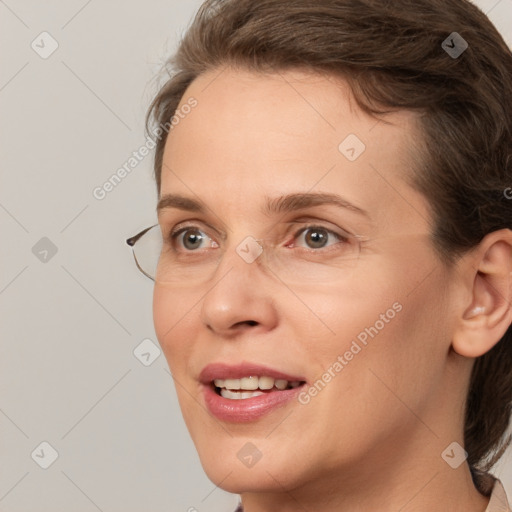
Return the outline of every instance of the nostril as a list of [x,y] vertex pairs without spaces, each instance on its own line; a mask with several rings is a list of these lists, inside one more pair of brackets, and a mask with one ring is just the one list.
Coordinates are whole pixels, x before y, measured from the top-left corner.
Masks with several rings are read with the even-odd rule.
[[247,321],[242,321],[237,323],[236,326],[241,326],[248,325],[253,326],[258,325],[258,322],[256,321],[249,320]]

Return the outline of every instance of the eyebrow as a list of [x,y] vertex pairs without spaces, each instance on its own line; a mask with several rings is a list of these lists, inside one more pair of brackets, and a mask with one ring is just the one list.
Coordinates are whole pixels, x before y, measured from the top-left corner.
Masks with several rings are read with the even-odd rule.
[[[286,213],[317,206],[334,206],[356,212],[370,219],[369,213],[361,208],[351,203],[340,195],[329,193],[295,193],[287,195],[273,198],[265,196],[265,206],[262,212],[267,215]],[[172,208],[197,213],[205,214],[208,208],[202,201],[176,194],[166,194],[159,199],[156,210],[158,214],[164,210]]]

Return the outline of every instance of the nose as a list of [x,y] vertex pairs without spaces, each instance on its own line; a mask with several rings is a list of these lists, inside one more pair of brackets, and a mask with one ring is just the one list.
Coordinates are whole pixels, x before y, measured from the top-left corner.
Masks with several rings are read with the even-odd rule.
[[208,329],[223,337],[231,338],[248,328],[266,330],[274,328],[277,324],[278,314],[275,300],[277,291],[276,286],[265,272],[258,258],[249,263],[232,248],[227,250],[219,264],[203,300],[201,311],[201,320]]

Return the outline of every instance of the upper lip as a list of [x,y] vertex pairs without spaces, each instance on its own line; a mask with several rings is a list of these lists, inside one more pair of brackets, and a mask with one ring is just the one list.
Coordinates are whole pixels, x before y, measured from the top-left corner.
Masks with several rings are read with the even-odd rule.
[[200,382],[204,384],[209,384],[216,379],[238,379],[250,376],[266,376],[289,381],[290,382],[299,381],[305,381],[305,377],[285,373],[274,369],[267,366],[255,363],[245,362],[237,364],[227,364],[218,362],[209,364],[202,369],[199,378]]

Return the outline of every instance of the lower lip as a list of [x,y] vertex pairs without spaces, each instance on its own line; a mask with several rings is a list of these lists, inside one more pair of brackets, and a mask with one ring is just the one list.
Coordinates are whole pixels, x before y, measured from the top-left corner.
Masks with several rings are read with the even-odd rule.
[[274,391],[246,399],[227,399],[217,394],[211,385],[203,385],[205,403],[209,411],[217,418],[223,421],[240,423],[253,421],[278,408],[284,406],[298,396],[304,386],[304,384],[295,388],[279,391]]

